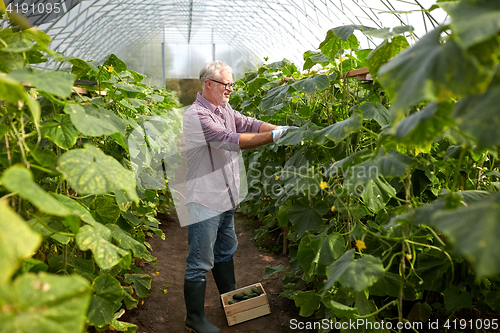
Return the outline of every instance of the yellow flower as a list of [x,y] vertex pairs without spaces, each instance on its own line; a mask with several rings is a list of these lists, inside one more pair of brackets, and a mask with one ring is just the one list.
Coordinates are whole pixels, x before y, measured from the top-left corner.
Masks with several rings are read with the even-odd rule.
[[323,190],[327,188],[328,187],[327,182],[323,181],[320,183],[320,188]]
[[322,174],[322,170],[320,170],[319,173]]
[[160,275],[160,271],[159,273],[157,270],[156,275]]
[[167,289],[163,289],[163,293],[166,294],[167,293]]
[[364,242],[365,241],[360,240],[356,240],[356,247],[360,250],[366,249],[367,248]]
[[141,304],[142,305],[144,305],[144,301],[142,299]]
[[113,65],[110,65],[108,68],[108,72],[112,72],[114,69]]
[[278,180],[279,178],[279,176],[277,176],[276,175],[275,180]]
[[331,209],[332,213],[335,209],[335,206],[332,206]]
[[165,183],[168,184],[169,180],[168,182],[168,179],[165,179]]

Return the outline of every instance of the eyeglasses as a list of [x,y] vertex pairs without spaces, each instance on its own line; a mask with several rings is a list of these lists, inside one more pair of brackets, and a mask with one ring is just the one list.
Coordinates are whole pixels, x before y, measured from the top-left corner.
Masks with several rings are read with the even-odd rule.
[[234,88],[236,84],[234,83],[227,83],[227,84],[211,79],[208,80],[224,85],[226,90],[229,90],[229,88]]

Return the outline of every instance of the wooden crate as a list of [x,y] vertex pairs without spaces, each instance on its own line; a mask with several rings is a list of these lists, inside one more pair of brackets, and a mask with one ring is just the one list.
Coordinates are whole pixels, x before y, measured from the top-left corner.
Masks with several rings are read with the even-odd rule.
[[[227,318],[228,324],[230,326],[246,321],[271,313],[268,300],[267,295],[261,283],[256,283],[221,295],[222,304]],[[251,288],[253,287],[257,288],[261,293],[260,295],[249,299],[240,301],[234,304],[229,305],[229,301],[234,301],[233,295],[245,292],[251,293]]]

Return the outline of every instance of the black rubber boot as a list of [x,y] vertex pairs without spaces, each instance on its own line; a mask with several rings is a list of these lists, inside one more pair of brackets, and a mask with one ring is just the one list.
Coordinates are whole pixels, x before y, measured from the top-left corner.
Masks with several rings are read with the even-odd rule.
[[192,281],[184,280],[184,296],[186,307],[187,315],[185,323],[185,327],[188,332],[197,333],[221,333],[221,330],[209,322],[204,315],[204,306],[206,286],[206,281]]
[[212,273],[218,289],[220,294],[223,294],[237,289],[236,282],[235,283],[234,264],[232,257],[229,261],[221,263],[216,263],[212,269]]

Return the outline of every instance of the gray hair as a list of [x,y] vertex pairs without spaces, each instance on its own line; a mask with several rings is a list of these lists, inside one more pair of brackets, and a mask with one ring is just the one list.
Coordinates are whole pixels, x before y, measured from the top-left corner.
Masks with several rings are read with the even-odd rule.
[[199,77],[200,78],[200,82],[203,89],[207,79],[213,78],[217,78],[220,74],[222,72],[227,72],[231,74],[232,76],[233,72],[232,68],[223,61],[214,61],[208,63],[201,69]]

